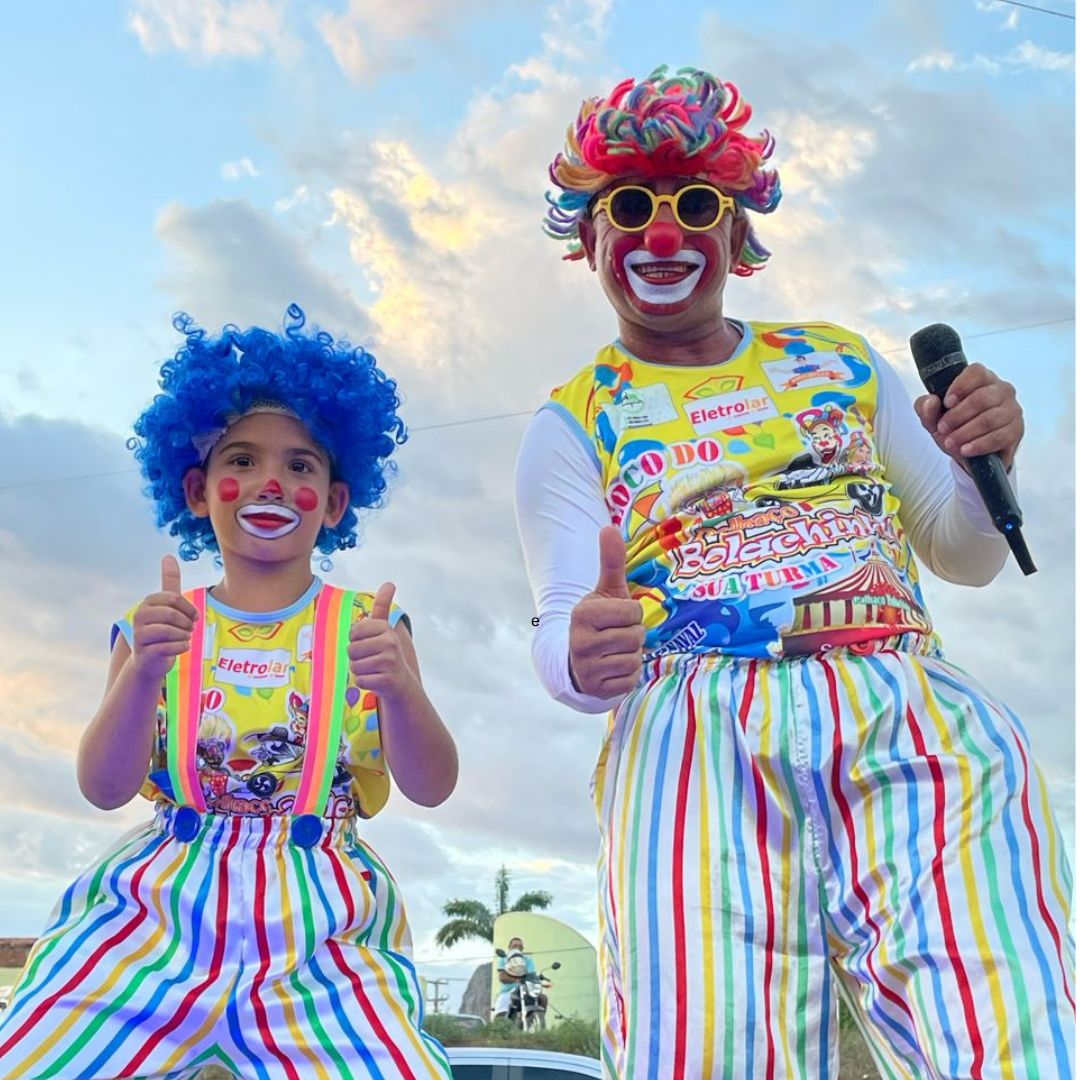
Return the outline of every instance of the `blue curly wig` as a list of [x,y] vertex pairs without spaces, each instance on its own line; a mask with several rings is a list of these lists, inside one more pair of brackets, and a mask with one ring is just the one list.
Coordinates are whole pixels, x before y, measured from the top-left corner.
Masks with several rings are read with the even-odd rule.
[[387,486],[387,474],[397,470],[388,458],[396,446],[406,442],[405,425],[396,413],[400,403],[396,383],[380,370],[371,354],[325,332],[304,333],[305,315],[295,303],[286,310],[283,335],[256,328],[243,331],[233,325],[224,326],[219,337],[211,337],[183,312],[173,317],[173,325],[187,339],[174,357],[161,365],[160,392],[133,425],[136,436],[129,442],[156,507],[157,524],[180,538],[180,557],[194,561],[203,550],[219,550],[209,519],[196,517],[187,508],[181,480],[189,469],[202,463],[192,439],[226,425],[226,417],[242,415],[257,402],[271,401],[290,408],[331,458],[332,480],[346,482],[351,496],[345,515],[334,529],[322,528],[315,544],[324,555],[356,546],[359,509],[382,506]]

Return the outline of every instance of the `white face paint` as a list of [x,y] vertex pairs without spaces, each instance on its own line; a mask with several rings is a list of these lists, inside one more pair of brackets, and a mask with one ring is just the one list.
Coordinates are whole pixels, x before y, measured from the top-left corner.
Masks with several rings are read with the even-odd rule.
[[274,504],[257,504],[242,505],[236,512],[236,518],[241,528],[250,534],[262,539],[273,539],[286,535],[294,530],[300,523],[300,516],[287,507]]
[[661,305],[677,303],[688,298],[701,277],[706,265],[706,258],[701,252],[691,249],[683,249],[676,255],[667,259],[661,259],[642,249],[631,250],[623,259],[623,268],[626,279],[637,298],[646,303]]

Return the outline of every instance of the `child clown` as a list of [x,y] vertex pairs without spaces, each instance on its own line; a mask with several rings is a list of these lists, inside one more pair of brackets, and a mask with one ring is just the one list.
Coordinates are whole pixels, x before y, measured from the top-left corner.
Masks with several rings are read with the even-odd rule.
[[161,524],[179,539],[182,558],[216,551],[224,572],[217,586],[185,592],[176,558],[162,559],[160,587],[116,622],[105,695],[78,748],[78,781],[87,799],[104,809],[122,806],[139,792],[155,803],[154,821],[130,833],[68,889],[28,960],[0,1026],[0,1078],[15,1080],[193,1077],[211,1061],[244,1078],[351,1080],[358,1077],[449,1077],[445,1053],[421,1028],[422,1002],[400,892],[383,862],[361,837],[361,823],[386,803],[390,775],[409,799],[433,807],[449,797],[458,777],[455,745],[422,687],[408,624],[387,582],[373,594],[330,588],[311,573],[311,555],[355,546],[358,509],[381,504],[391,452],[405,437],[395,387],[365,351],[304,328],[304,314],[293,305],[283,334],[228,326],[214,338],[180,315],[175,322],[186,342],[161,371],[161,391],[136,422],[133,444]]

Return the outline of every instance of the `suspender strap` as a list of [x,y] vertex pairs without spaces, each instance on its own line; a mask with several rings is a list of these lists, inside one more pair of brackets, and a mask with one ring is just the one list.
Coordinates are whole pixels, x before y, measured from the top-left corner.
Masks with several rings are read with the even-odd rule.
[[167,765],[173,793],[178,805],[192,807],[201,812],[206,810],[205,798],[196,768],[196,746],[201,715],[201,702],[206,620],[206,589],[200,588],[183,594],[195,607],[198,614],[192,635],[191,647],[179,656],[166,677],[167,733]]
[[349,672],[347,649],[356,593],[323,584],[316,599],[312,649],[311,689],[303,768],[292,813],[321,815],[326,808],[337,766]]

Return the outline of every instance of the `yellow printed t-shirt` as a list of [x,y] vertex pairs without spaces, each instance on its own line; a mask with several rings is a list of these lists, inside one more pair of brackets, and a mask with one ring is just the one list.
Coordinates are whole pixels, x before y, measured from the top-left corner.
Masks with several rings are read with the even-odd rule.
[[[213,812],[252,815],[288,814],[299,783],[305,743],[310,683],[314,601],[322,582],[316,578],[304,595],[288,608],[273,612],[251,613],[229,608],[207,593],[202,713],[197,744],[197,765],[208,809]],[[330,817],[373,816],[386,803],[390,782],[382,755],[375,695],[349,683],[338,763],[325,815]],[[166,714],[163,688],[150,774],[139,793],[154,801],[176,802],[169,789],[166,752]],[[113,641],[119,632],[132,644],[132,620],[137,604],[114,626]],[[354,617],[369,613],[373,594],[356,594]],[[389,620],[393,626],[405,615],[395,606]]]
[[627,544],[627,573],[631,594],[643,604],[648,654],[707,651],[770,659],[909,634],[928,650],[936,645],[920,592],[915,561],[900,522],[899,503],[886,478],[873,440],[878,378],[864,339],[833,324],[749,323],[741,346],[727,362],[702,367],[654,364],[633,357],[616,344],[606,347],[547,403],[576,431],[598,466],[606,505]]

